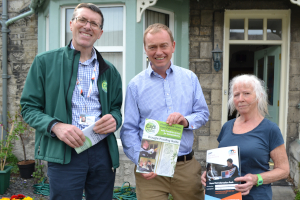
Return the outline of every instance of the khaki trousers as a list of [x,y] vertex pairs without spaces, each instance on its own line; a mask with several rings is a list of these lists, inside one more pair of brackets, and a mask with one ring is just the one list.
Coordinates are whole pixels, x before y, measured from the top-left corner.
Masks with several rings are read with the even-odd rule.
[[147,180],[142,177],[140,173],[135,173],[136,169],[134,170],[136,181],[136,192],[138,200],[167,200],[169,192],[173,196],[174,200],[204,200],[204,191],[203,187],[201,183],[201,166],[197,160],[193,157],[190,161],[185,161],[177,162],[173,178],[161,176],[157,176],[151,180]]

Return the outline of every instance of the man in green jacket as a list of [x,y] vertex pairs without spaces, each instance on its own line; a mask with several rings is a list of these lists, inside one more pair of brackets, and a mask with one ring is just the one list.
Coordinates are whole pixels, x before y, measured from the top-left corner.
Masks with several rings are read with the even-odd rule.
[[[120,110],[122,103],[122,86],[120,74],[112,64],[102,58],[100,54],[93,46],[97,39],[101,38],[104,19],[102,13],[98,7],[89,3],[81,3],[75,9],[69,26],[72,33],[72,40],[68,46],[37,55],[30,69],[26,80],[21,99],[22,115],[25,121],[36,130],[35,145],[35,158],[48,161],[48,175],[50,183],[50,198],[55,200],[66,199],[82,199],[82,193],[84,188],[87,199],[111,200],[112,198],[115,176],[115,170],[119,165],[119,154],[116,139],[113,133],[121,126],[122,118]],[[74,148],[84,145],[85,137],[82,130],[92,124],[96,124],[92,130],[96,133],[107,137],[78,155]]]

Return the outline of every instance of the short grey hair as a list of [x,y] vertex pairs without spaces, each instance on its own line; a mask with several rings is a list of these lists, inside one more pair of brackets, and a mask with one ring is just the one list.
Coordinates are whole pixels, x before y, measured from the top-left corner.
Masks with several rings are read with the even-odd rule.
[[[233,96],[234,98],[233,92],[234,86],[238,83],[242,83],[248,85],[250,84],[253,88],[253,89],[256,94],[256,99],[258,102],[258,108],[259,112],[264,118],[267,113],[268,115],[268,98],[265,87],[264,86],[264,82],[258,78],[254,75],[244,74],[245,75],[241,75],[235,76],[230,82],[229,92],[228,109],[231,116],[236,109],[234,105]],[[237,111],[237,116],[238,118],[239,114]]]
[[101,17],[101,21],[100,28],[103,29],[104,23],[104,18],[103,14],[99,8],[95,5],[91,3],[82,3],[78,4],[75,8],[72,16],[72,20],[74,20],[77,14],[77,10],[81,8],[85,8],[89,9],[94,12],[98,13]]

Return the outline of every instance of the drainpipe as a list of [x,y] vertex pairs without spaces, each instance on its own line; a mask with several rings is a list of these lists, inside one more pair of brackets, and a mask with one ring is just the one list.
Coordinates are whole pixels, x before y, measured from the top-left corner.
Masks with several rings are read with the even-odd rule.
[[3,138],[5,138],[7,134],[7,127],[8,129],[7,122],[7,81],[10,77],[7,73],[7,59],[8,61],[7,54],[7,38],[8,34],[10,31],[7,27],[14,22],[27,16],[31,15],[35,12],[36,8],[41,6],[43,4],[44,0],[31,0],[30,7],[29,5],[30,11],[27,12],[8,20],[7,1],[8,0],[3,0],[2,3],[2,10],[3,10],[1,23],[2,27],[1,32],[2,30],[2,56],[3,54],[2,61],[2,97],[2,121],[0,117],[0,121],[1,120],[4,127],[3,132]]
[[[27,12],[17,16],[13,18],[8,20],[7,22],[6,20],[6,26],[8,26],[12,23],[18,20],[33,14],[35,13],[35,9],[32,8],[37,8],[38,4],[38,0],[31,0],[31,4],[29,5],[30,11]],[[41,0],[41,4],[42,4],[44,0]],[[8,0],[3,0],[6,1]]]
[[1,32],[2,30],[2,97],[2,123],[4,127],[3,130],[3,138],[5,138],[7,131],[8,126],[7,125],[7,79],[9,79],[11,77],[7,75],[7,37],[9,30],[7,27],[6,22],[8,17],[7,14],[7,0],[3,0],[2,3],[2,7],[3,11],[2,16],[2,22],[1,20],[2,27]]

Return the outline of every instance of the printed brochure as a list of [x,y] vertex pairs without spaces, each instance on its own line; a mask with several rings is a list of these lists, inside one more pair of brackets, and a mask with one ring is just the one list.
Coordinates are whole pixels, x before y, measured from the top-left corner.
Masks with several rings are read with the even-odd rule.
[[241,176],[240,159],[238,146],[231,146],[227,147],[219,148],[207,150],[206,161],[206,181],[205,196],[205,200],[223,200],[227,199],[234,200],[242,200],[241,192],[235,191],[235,185],[240,184],[240,182],[236,182],[233,180],[237,177]]
[[154,172],[161,176],[173,177],[173,176],[177,161],[177,157],[181,140],[183,129],[182,125],[175,124],[171,126],[164,122],[150,119],[146,119],[143,134],[140,150],[139,161],[136,172],[143,173],[147,173]]
[[99,134],[94,132],[93,129],[95,125],[95,123],[92,124],[81,131],[84,133],[86,139],[83,145],[84,146],[82,146],[75,148],[75,151],[79,154],[85,150],[96,144],[102,140],[110,134]]

